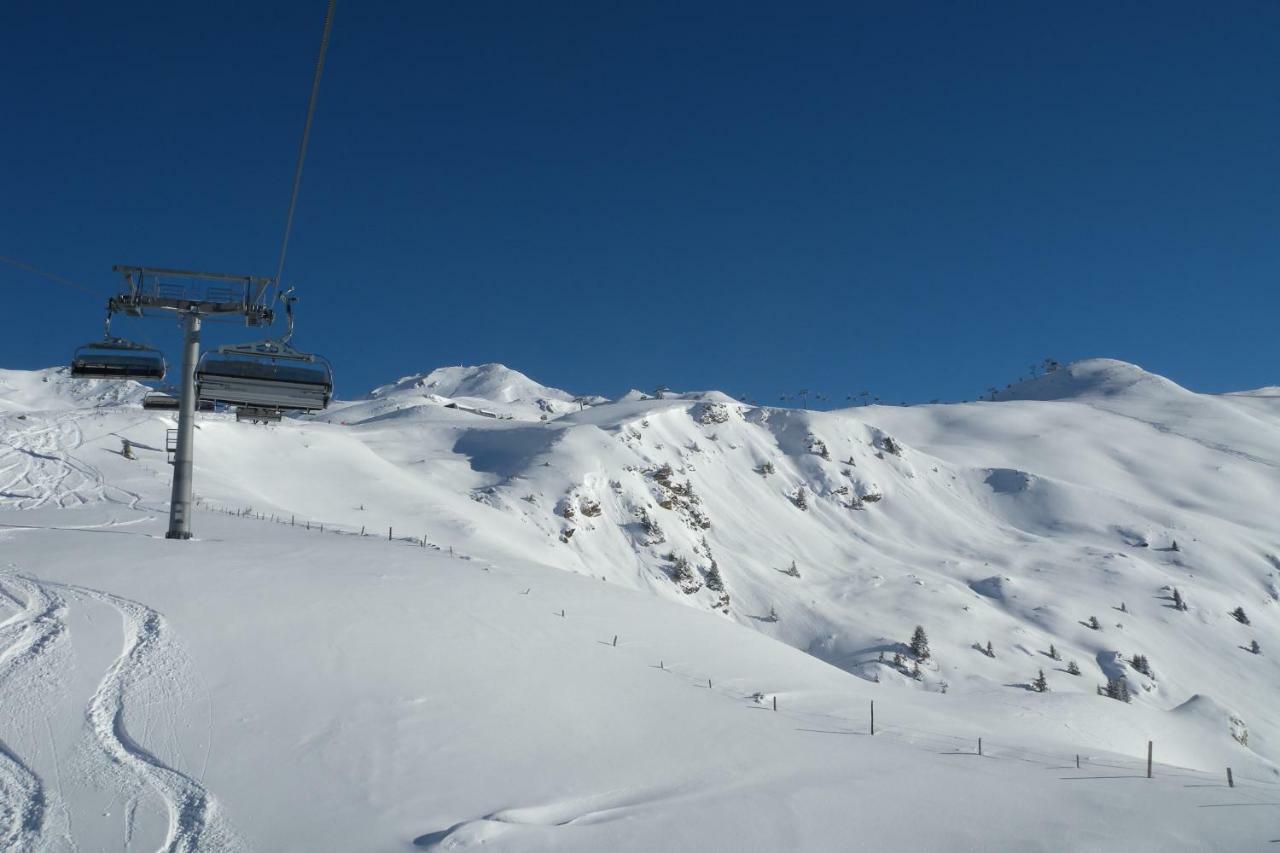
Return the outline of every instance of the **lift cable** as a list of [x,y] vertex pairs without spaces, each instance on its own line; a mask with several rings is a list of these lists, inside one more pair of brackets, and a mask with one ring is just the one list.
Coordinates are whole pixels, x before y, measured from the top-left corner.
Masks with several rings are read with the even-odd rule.
[[63,277],[44,271],[15,259],[0,255],[0,261],[33,274],[64,285],[87,294],[96,298],[101,295],[84,286]]
[[336,0],[329,0],[318,54],[316,62],[308,109],[301,139],[278,265],[276,283],[279,285],[283,272],[307,148],[318,96],[320,82],[331,31],[336,4]]

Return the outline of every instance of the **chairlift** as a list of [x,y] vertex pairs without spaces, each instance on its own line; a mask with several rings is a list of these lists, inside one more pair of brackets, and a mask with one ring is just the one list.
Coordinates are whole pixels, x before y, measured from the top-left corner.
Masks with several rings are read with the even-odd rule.
[[167,368],[162,352],[157,349],[116,337],[112,337],[110,331],[112,309],[108,307],[104,328],[104,339],[86,344],[75,350],[71,364],[71,376],[77,378],[132,379],[140,381],[158,381],[164,378]]
[[177,411],[180,406],[180,399],[172,394],[161,392],[151,392],[145,395],[142,405],[144,410]]
[[295,350],[287,343],[293,334],[292,298],[283,294],[288,318],[288,329],[282,339],[239,345],[226,345],[202,357],[195,371],[198,399],[239,407],[281,411],[315,411],[327,408],[332,395],[332,372],[328,361],[321,356]]
[[257,424],[267,424],[280,422],[282,418],[282,412],[278,409],[243,406],[238,406],[235,411],[236,422],[251,422]]
[[104,340],[84,345],[76,349],[71,364],[71,375],[75,378],[132,379],[140,381],[157,381],[163,379],[166,373],[166,363],[162,353],[154,348],[121,339],[108,337]]

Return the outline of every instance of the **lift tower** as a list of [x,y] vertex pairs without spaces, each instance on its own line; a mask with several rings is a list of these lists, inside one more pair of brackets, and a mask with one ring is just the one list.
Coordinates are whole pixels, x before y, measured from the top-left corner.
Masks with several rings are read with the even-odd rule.
[[139,317],[162,313],[178,315],[183,320],[184,338],[177,438],[169,526],[166,537],[172,539],[191,539],[190,518],[193,495],[192,484],[194,425],[197,397],[194,374],[198,358],[201,326],[203,317],[243,316],[247,327],[269,326],[274,319],[273,303],[276,281],[272,278],[117,265],[112,269],[124,277],[126,288],[108,301],[108,313]]

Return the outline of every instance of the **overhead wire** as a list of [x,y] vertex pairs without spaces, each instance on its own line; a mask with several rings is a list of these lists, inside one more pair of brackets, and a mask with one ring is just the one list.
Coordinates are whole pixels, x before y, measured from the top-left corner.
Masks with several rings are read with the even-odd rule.
[[304,163],[318,97],[319,88],[336,6],[336,0],[329,0],[318,54],[315,67],[308,109],[301,139],[278,265],[275,281],[279,285],[283,273]]
[[0,261],[33,274],[47,279],[82,292],[95,298],[99,298],[100,294],[69,279],[40,269],[12,258],[0,255]]

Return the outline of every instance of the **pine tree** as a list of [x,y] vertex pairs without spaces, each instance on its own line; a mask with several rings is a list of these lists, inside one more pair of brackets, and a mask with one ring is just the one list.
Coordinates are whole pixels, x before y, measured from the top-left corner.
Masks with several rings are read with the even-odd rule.
[[1095,630],[1100,630],[1101,628],[1099,621],[1096,616],[1090,616],[1088,622],[1088,626]]
[[1051,659],[1056,661],[1061,659],[1059,654],[1055,646],[1051,643],[1049,651],[1049,656]]
[[1049,689],[1044,671],[1040,669],[1037,677],[1032,684],[1032,689],[1036,692],[1044,693],[1045,692],[1049,692]]
[[1180,550],[1179,546],[1176,540],[1173,540],[1171,546],[1171,551],[1175,552],[1179,552]]
[[1250,621],[1242,607],[1239,606],[1231,612],[1232,617],[1242,624],[1249,625]]
[[986,645],[985,652],[986,655],[991,658],[994,658],[995,656],[992,644],[989,640]]
[[1120,612],[1127,613],[1127,608],[1126,604],[1122,600],[1119,607]]
[[903,655],[899,652],[895,652],[893,660],[893,665],[899,668],[903,667],[904,663]]
[[929,659],[930,655],[930,651],[926,634],[922,626],[917,625],[915,629],[910,642],[910,648],[913,655],[917,660],[921,661]]
[[1260,645],[1256,639],[1253,639],[1250,644],[1250,651],[1255,654],[1261,654],[1261,649]]
[[1073,660],[1068,663],[1067,668],[1067,672],[1072,675],[1077,676],[1081,675],[1081,671],[1077,663]]
[[796,507],[803,511],[808,509],[807,491],[802,483],[797,488],[793,501]]
[[796,578],[800,578],[801,576],[795,561],[794,558],[791,562],[790,567],[783,573],[789,576]]
[[1151,673],[1149,662],[1146,656],[1141,654],[1135,654],[1132,659],[1132,665],[1135,670],[1150,677]]
[[917,679],[921,678],[921,672],[918,660],[913,664],[912,677]]
[[768,621],[773,622],[779,621],[779,616],[777,612],[775,607],[771,605],[769,614]]

